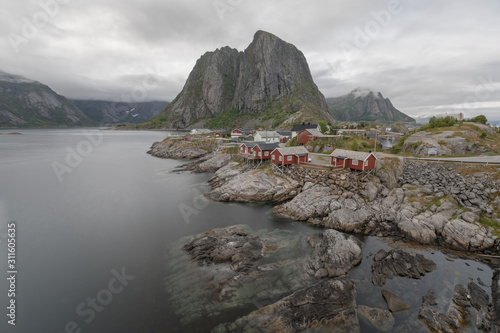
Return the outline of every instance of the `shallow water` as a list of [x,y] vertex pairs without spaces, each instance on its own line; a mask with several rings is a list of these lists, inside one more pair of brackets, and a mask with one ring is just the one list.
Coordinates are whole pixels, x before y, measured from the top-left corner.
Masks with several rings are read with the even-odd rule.
[[[91,132],[103,140],[98,144],[92,143],[81,129],[20,129],[21,135],[0,135],[0,234],[6,232],[8,221],[17,221],[18,283],[16,327],[7,325],[4,313],[0,326],[0,332],[54,332],[63,332],[68,322],[74,322],[84,332],[169,332],[208,331],[219,323],[235,320],[239,316],[256,309],[255,303],[205,318],[190,326],[185,326],[170,304],[170,295],[165,292],[164,282],[167,275],[164,253],[171,244],[182,237],[233,224],[247,224],[255,230],[288,230],[298,234],[322,231],[304,224],[273,217],[269,205],[244,205],[207,202],[199,195],[207,189],[206,182],[211,175],[171,172],[184,161],[157,159],[145,153],[152,143],[166,137],[165,132],[143,132],[109,131]],[[467,284],[470,278],[475,280],[479,277],[490,285],[492,272],[488,266],[471,261],[456,260],[450,263],[440,251],[418,250],[438,263],[438,269],[419,280],[396,278],[387,282],[385,288],[400,296],[412,306],[409,316],[397,316],[398,324],[417,311],[421,297],[432,286],[444,297],[450,297],[456,282]],[[365,260],[349,274],[357,283],[359,304],[384,307],[379,288],[371,286],[370,254],[389,245],[374,238],[366,238],[365,243]],[[112,299],[105,298],[110,282],[121,269],[134,278],[119,293],[112,293]],[[66,159],[69,151],[87,148],[86,155],[59,178],[53,168],[54,163],[68,166]],[[93,297],[106,303],[91,319],[89,302]],[[3,277],[0,281],[0,303],[7,304],[7,281]],[[6,244],[3,238],[0,247],[0,268],[6,271]],[[86,312],[85,316],[76,312],[80,305]],[[0,130],[7,134],[15,130]]]

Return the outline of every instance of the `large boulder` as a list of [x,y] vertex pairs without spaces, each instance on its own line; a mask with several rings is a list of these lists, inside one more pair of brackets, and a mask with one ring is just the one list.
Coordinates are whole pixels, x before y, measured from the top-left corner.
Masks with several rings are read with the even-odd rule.
[[392,293],[384,289],[382,289],[382,294],[386,302],[388,307],[391,312],[397,312],[406,310],[410,309],[410,306],[400,298]]
[[318,218],[326,216],[330,213],[330,204],[332,200],[338,199],[338,196],[331,194],[332,190],[330,187],[318,186],[316,185],[304,190],[290,201],[273,208],[273,211],[280,216],[292,219],[305,221],[311,218]]
[[307,240],[313,249],[313,253],[309,256],[306,262],[306,270],[309,274],[318,278],[342,276],[351,270],[351,268],[360,263],[362,259],[363,249],[363,243],[354,236],[345,234],[335,230],[329,229],[318,235],[309,236]]
[[442,233],[446,245],[452,249],[466,251],[481,251],[489,249],[494,245],[494,241],[488,234],[485,228],[474,224],[472,224],[460,219],[456,219],[448,222],[445,226]]
[[317,284],[294,293],[272,304],[255,311],[237,320],[233,323],[222,324],[213,329],[211,333],[248,332],[280,332],[284,333],[307,332],[329,332],[333,333],[348,332],[359,332],[360,328],[357,314],[355,297],[356,291],[353,281],[345,278],[338,278],[323,281]]
[[347,232],[360,232],[364,229],[364,225],[374,216],[374,212],[370,207],[362,205],[352,199],[348,199],[343,202],[345,203],[339,203],[334,201],[331,203],[331,207],[336,208],[341,207],[338,209],[332,209],[332,211],[323,221],[324,226],[335,229]]

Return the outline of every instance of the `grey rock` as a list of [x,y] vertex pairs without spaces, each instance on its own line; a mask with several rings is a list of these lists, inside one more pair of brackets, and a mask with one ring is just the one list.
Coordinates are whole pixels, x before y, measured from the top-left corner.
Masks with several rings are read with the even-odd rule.
[[317,284],[294,293],[272,304],[251,313],[237,320],[233,323],[222,324],[213,329],[212,333],[247,332],[281,332],[285,333],[304,332],[330,332],[334,333],[349,332],[359,333],[360,329],[357,314],[355,297],[356,291],[353,281],[345,278],[338,278],[323,281]]
[[494,318],[495,330],[497,333],[500,332],[500,269],[496,269],[493,276],[491,289],[492,291],[492,296],[493,310]]
[[402,299],[388,291],[384,289],[382,289],[382,294],[387,304],[390,311],[392,312],[396,312],[403,311],[411,308],[410,307],[410,306],[403,301]]
[[448,222],[445,226],[442,232],[442,236],[444,237],[444,241],[447,246],[453,249],[467,251],[482,251],[491,248],[495,242],[487,235],[486,229],[477,225],[466,222],[460,219],[456,219]]
[[393,249],[388,252],[380,250],[375,254],[372,266],[372,281],[375,286],[383,286],[387,279],[391,279],[397,276],[407,277],[415,279],[419,279],[427,273],[434,271],[436,268],[436,264],[431,260],[426,258],[421,254],[412,255],[402,250],[397,250]]
[[[315,218],[327,216],[330,212],[330,205],[335,196],[332,195],[332,190],[330,187],[314,186],[304,186],[303,191],[292,199],[291,201],[285,203],[274,207],[273,210],[277,215],[292,219],[305,221],[311,218]],[[312,183],[306,183],[307,185]]]
[[250,202],[281,202],[292,198],[291,193],[298,188],[298,182],[284,175],[282,176],[264,172],[258,172],[252,170],[241,173],[234,164],[228,164],[227,166],[220,169],[215,173],[214,178],[210,180],[211,184],[217,183],[221,186],[215,186],[211,191],[206,194],[207,197],[215,201]]
[[317,278],[332,277],[336,277],[344,275],[353,267],[361,262],[363,250],[363,243],[355,237],[330,229],[325,231],[321,234],[310,236],[307,240],[313,249],[313,252],[306,262],[306,271],[311,275]]
[[367,306],[363,305],[358,305],[358,316],[361,320],[366,325],[375,329],[380,332],[392,332],[395,324],[395,319],[390,311],[385,310],[378,308],[371,308]]
[[331,212],[324,220],[324,225],[327,227],[348,232],[352,232],[356,230],[363,230],[364,226],[369,220],[373,215],[373,209],[366,207],[362,207],[356,210],[353,210],[343,207],[339,209]]

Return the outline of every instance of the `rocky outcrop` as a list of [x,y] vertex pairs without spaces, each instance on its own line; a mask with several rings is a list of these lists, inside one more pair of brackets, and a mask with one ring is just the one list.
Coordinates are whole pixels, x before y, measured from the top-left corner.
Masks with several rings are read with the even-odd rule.
[[491,289],[492,291],[492,298],[493,308],[495,327],[496,333],[500,333],[500,269],[496,269],[493,276]]
[[0,71],[0,101],[7,101],[9,102],[0,104],[0,126],[4,127],[9,126],[46,127],[51,126],[90,126],[96,124],[73,104],[63,96],[59,95],[49,87],[39,82],[27,79],[21,76]]
[[212,145],[195,145],[187,144],[183,142],[178,140],[167,139],[160,142],[155,142],[147,153],[152,155],[156,157],[164,158],[181,159],[193,159],[198,158],[204,156],[213,150],[216,147]]
[[304,269],[308,254],[312,252],[311,246],[306,242],[306,238],[315,232],[311,230],[300,234],[283,230],[261,230],[255,231],[243,224],[224,228],[216,229],[183,238],[170,244],[165,252],[166,274],[164,286],[173,310],[183,325],[193,324],[205,318],[222,314],[226,311],[238,311],[242,309],[259,309],[297,291],[315,284],[317,279],[309,275]]
[[237,226],[233,226],[225,229],[214,231],[195,238],[183,247],[191,256],[193,260],[197,261],[201,265],[205,265],[219,263],[230,263],[231,270],[238,271],[244,271],[249,269],[257,259],[263,258],[267,243],[257,236],[250,236],[246,230]]
[[212,186],[212,190],[205,195],[212,200],[217,201],[246,202],[280,202],[288,200],[296,196],[299,185],[294,179],[284,176],[274,174],[272,169],[261,170],[249,169],[244,166],[240,167],[237,163],[231,163],[216,172],[214,176],[209,182]]
[[375,286],[383,286],[387,279],[391,279],[397,276],[407,277],[415,279],[419,279],[427,273],[434,271],[436,268],[436,264],[431,260],[426,258],[421,254],[412,255],[402,250],[397,250],[393,249],[388,252],[381,249],[374,256],[374,262],[372,265],[372,281]]
[[279,108],[281,113],[300,114],[302,119],[334,121],[328,111],[325,99],[313,81],[307,62],[302,52],[292,45],[267,32],[257,31],[252,42],[244,52],[227,47],[205,53],[197,62],[189,76],[181,93],[151,122],[145,124],[146,127],[184,128],[201,118],[211,118],[236,112],[244,115],[270,111]]
[[479,136],[474,132],[467,130],[463,131],[457,130],[455,131],[444,131],[440,133],[434,134],[424,131],[416,132],[406,139],[403,145],[403,151],[408,152],[414,155],[428,157],[428,148],[437,148],[437,155],[467,155],[465,154],[475,155],[480,154],[492,149],[493,147],[489,146],[479,145]]
[[313,218],[321,218],[328,215],[331,212],[330,207],[332,200],[340,198],[336,195],[333,195],[333,191],[331,187],[316,185],[308,182],[304,186],[301,192],[290,201],[281,205],[277,206],[273,209],[276,214],[283,217],[303,221]]
[[387,333],[392,332],[395,323],[395,319],[390,311],[377,308],[371,308],[367,306],[363,305],[359,305],[357,310],[358,312],[358,316],[365,325],[374,329],[379,332]]
[[420,162],[408,161],[405,164],[405,169],[404,174],[398,179],[401,185],[407,184],[426,188],[429,193],[438,196],[441,194],[446,194],[452,197],[462,206],[476,213],[484,212],[490,214],[494,211],[488,204],[488,195],[498,193],[500,186],[500,181],[490,178],[487,174],[483,177],[465,177],[454,171],[440,164]]
[[[490,308],[489,298],[485,291],[473,282],[468,283],[468,291],[462,284],[456,284],[451,301],[446,313],[439,312],[438,309],[440,301],[433,290],[429,290],[427,294],[422,299],[422,305],[419,311],[418,317],[431,331],[440,332],[460,332],[465,331],[473,325],[479,331],[490,332],[492,327],[492,318]],[[473,317],[473,311],[477,313]]]
[[361,262],[363,250],[363,243],[358,239],[352,236],[331,229],[325,231],[321,234],[308,237],[307,241],[314,250],[306,261],[306,271],[311,275],[317,278],[334,277],[338,277],[344,275]]
[[384,98],[380,92],[376,93],[368,89],[358,88],[346,95],[334,98],[329,98],[326,100],[330,111],[334,117],[341,121],[379,121],[395,123],[396,122],[415,122],[415,119],[412,118],[396,109],[388,98]]
[[236,332],[281,332],[285,333],[304,332],[359,332],[360,328],[357,314],[355,297],[356,291],[353,281],[345,278],[338,278],[323,281],[317,284],[294,293],[273,304],[269,305],[251,313],[237,320],[233,323],[220,325],[211,331],[215,333]]

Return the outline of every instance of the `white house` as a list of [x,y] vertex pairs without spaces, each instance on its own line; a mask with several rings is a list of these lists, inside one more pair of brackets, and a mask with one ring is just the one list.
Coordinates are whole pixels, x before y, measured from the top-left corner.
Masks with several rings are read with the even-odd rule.
[[212,131],[208,129],[192,129],[190,132],[191,135],[202,134],[210,134]]
[[254,135],[254,140],[269,143],[279,143],[282,136],[275,131],[257,131]]

